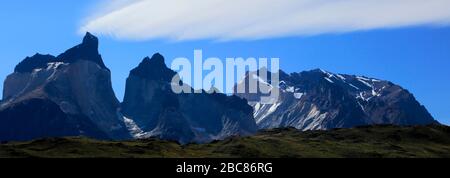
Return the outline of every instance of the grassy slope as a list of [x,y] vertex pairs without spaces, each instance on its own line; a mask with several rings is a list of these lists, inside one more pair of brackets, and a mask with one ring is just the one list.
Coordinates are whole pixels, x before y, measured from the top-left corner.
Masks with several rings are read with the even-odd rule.
[[377,126],[327,131],[300,132],[294,129],[278,129],[262,132],[255,136],[241,138],[237,137],[208,144],[192,144],[182,146],[176,143],[154,139],[116,142],[106,141],[100,141],[84,138],[68,138],[44,139],[28,142],[0,144],[0,157],[54,157],[58,158],[101,157],[125,158],[136,157],[154,157],[158,158],[173,157],[188,157],[201,158],[208,157],[219,158],[250,157],[277,158],[288,157],[305,158],[330,157],[334,158],[345,157],[450,157],[450,127],[441,126],[413,127]]

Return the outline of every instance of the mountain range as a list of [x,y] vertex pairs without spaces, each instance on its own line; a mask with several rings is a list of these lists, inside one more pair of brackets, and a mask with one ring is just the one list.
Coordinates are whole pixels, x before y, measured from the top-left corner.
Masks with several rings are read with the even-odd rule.
[[[269,90],[275,87],[279,88],[280,95],[275,102],[268,104],[260,102],[261,97],[265,95],[262,92],[254,93],[236,93],[237,96],[247,99],[254,109],[254,117],[259,128],[266,129],[285,127],[294,127],[301,130],[324,130],[336,128],[348,128],[365,125],[371,125],[390,124],[406,126],[409,125],[424,125],[437,123],[423,105],[421,105],[409,91],[391,82],[367,77],[341,74],[336,74],[319,69],[297,73],[288,74],[282,71],[278,73],[280,81],[277,86],[269,80],[262,79],[259,74],[263,71],[248,72],[243,81],[234,88],[242,87],[248,91],[249,83],[256,80],[259,85],[270,86],[265,88]],[[269,72],[265,76],[270,76],[273,74]]]
[[247,103],[247,101],[236,96],[226,96],[225,94],[217,93],[208,94],[204,91],[201,93],[190,93],[176,94],[172,92],[171,84],[173,79],[177,74],[165,65],[163,56],[159,54],[155,54],[150,58],[145,58],[136,68],[131,71],[126,83],[125,95],[124,100],[121,106],[125,120],[132,125],[136,125],[134,133],[135,138],[158,137],[163,139],[176,140],[182,143],[187,143],[193,140],[197,142],[206,142],[223,139],[232,135],[249,135],[253,134],[257,131],[257,127],[253,119],[252,114],[253,110]]
[[276,85],[268,81],[261,81],[257,71],[247,73],[246,80],[257,80],[262,84],[280,88],[281,94],[275,104],[264,104],[257,101],[261,94],[237,93],[232,96],[214,92],[175,94],[171,89],[172,78],[177,77],[177,73],[166,66],[163,55],[159,54],[144,58],[140,64],[131,71],[127,80],[124,99],[121,104],[116,97],[112,88],[110,70],[106,67],[98,50],[99,40],[88,32],[81,43],[57,56],[37,54],[26,58],[16,66],[13,73],[8,76],[4,82],[3,97],[0,104],[0,140],[27,140],[48,137],[84,136],[103,140],[123,140],[155,137],[166,140],[173,140],[184,144],[194,142],[203,143],[238,135],[245,136],[254,134],[260,129],[286,127],[294,127],[301,130],[325,130],[335,128],[346,128],[363,125],[385,124],[406,125],[421,125],[437,123],[424,107],[405,89],[388,81],[358,76],[335,74],[321,70],[317,70],[288,74],[280,71],[281,82]]

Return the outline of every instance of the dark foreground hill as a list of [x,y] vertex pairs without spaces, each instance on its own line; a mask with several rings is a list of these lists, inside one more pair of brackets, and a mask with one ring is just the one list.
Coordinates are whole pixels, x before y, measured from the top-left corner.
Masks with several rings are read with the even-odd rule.
[[28,142],[4,143],[0,145],[0,157],[38,157],[75,158],[94,157],[131,158],[135,157],[142,158],[163,158],[167,157],[184,158],[219,158],[223,157],[230,158],[240,157],[249,158],[282,158],[286,157],[305,158],[325,157],[330,158],[351,157],[433,157],[450,157],[450,127],[437,125],[410,127],[384,126],[361,127],[350,129],[342,129],[327,131],[317,131],[301,132],[292,128],[263,131],[252,137],[237,137],[215,142],[208,144],[197,144],[183,145],[173,142],[151,139],[131,141],[100,141],[83,138],[66,138],[44,139]]

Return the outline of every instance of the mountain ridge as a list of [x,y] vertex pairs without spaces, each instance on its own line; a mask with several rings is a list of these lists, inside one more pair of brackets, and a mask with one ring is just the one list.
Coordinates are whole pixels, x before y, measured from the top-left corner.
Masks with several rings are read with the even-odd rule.
[[254,116],[260,129],[291,126],[302,130],[329,129],[342,127],[347,128],[360,125],[383,124],[391,124],[408,125],[438,123],[429,113],[424,106],[419,103],[409,91],[388,81],[361,76],[341,74],[335,74],[320,69],[310,70],[311,71],[296,72],[288,74],[283,71],[279,72],[280,80],[280,84],[272,84],[269,77],[273,74],[268,72],[266,80],[259,78],[259,71],[248,72],[243,81],[235,86],[235,92],[240,87],[248,87],[248,82],[256,80],[261,85],[268,85],[280,89],[280,96],[274,104],[263,104],[259,102],[260,98],[265,95],[261,93],[253,94],[249,93],[247,88],[245,93],[235,93],[237,95],[248,100],[250,105],[255,108]]
[[[111,72],[105,65],[98,51],[99,39],[87,31],[81,43],[69,49],[57,56],[38,54],[26,58],[16,66],[13,73],[7,77],[3,90],[3,98],[0,102],[0,140],[29,139],[42,137],[75,136],[79,135],[100,139],[112,139],[116,140],[154,137],[186,143],[196,142],[203,143],[236,135],[246,136],[255,134],[259,129],[294,127],[300,130],[322,130],[379,124],[416,125],[436,124],[437,122],[409,91],[391,82],[367,77],[332,73],[319,69],[288,74],[281,70],[279,85],[282,94],[275,104],[262,104],[254,100],[262,97],[261,93],[253,94],[246,93],[229,96],[218,92],[186,93],[177,94],[171,90],[172,80],[178,74],[166,66],[164,57],[159,53],[144,58],[137,67],[131,70],[127,79],[124,99],[121,104],[112,89]],[[270,80],[262,81],[256,72],[247,72],[245,82],[256,80],[265,85],[276,86]],[[30,127],[35,123],[42,126],[37,128]],[[269,79],[272,73],[268,72]]]
[[199,142],[206,142],[234,135],[248,135],[256,132],[256,126],[251,115],[251,107],[247,105],[246,101],[239,98],[218,93],[208,94],[204,92],[200,93],[185,93],[177,94],[172,91],[172,80],[178,74],[165,65],[163,56],[158,53],[149,58],[144,58],[142,62],[135,68],[131,71],[126,83],[125,95],[121,110],[124,116],[129,120],[133,120],[142,132],[137,135],[146,137],[153,136],[158,136],[163,139],[176,140],[182,143],[187,143],[192,141]]

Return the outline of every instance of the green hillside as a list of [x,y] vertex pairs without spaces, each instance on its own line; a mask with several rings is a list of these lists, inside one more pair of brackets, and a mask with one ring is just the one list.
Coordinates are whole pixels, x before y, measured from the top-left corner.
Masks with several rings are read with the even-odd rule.
[[109,157],[116,158],[186,158],[242,158],[283,158],[287,157],[302,158],[325,158],[394,157],[450,157],[450,127],[436,125],[428,126],[407,127],[385,126],[362,127],[350,129],[340,129],[328,131],[321,131],[301,132],[291,128],[263,131],[252,137],[237,137],[208,144],[198,144],[180,145],[174,142],[151,139],[132,141],[101,141],[84,138],[64,138],[44,139],[28,142],[4,143],[0,145],[0,157],[30,157],[63,158]]

